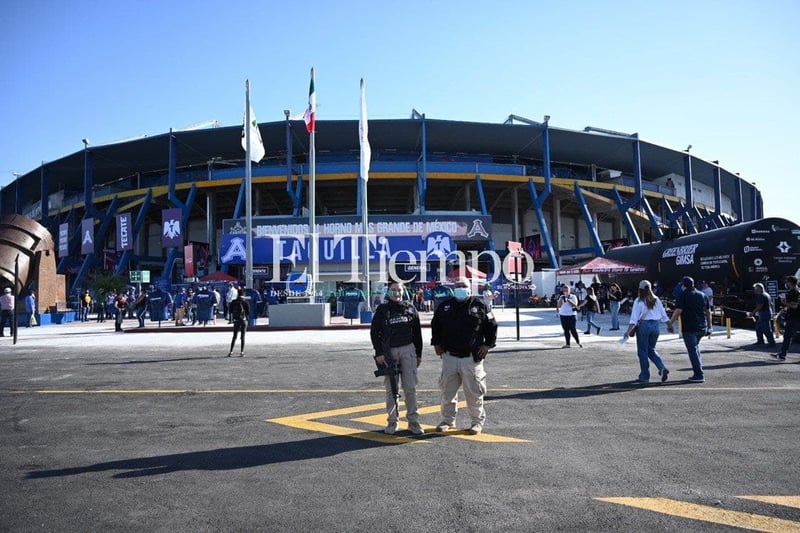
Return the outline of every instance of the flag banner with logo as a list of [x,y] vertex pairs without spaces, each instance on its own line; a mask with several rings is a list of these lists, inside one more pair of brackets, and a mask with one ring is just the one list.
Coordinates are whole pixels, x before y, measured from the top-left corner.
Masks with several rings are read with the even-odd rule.
[[117,215],[116,220],[117,224],[116,231],[116,241],[117,245],[116,249],[122,251],[133,250],[133,233],[132,216],[130,212]]
[[95,249],[94,242],[94,218],[87,218],[82,220],[81,229],[81,254],[86,255],[94,253]]
[[69,255],[69,222],[58,225],[59,226],[58,249],[59,257],[65,257]]
[[162,210],[162,245],[164,248],[179,247],[183,245],[182,223],[182,208],[171,208]]

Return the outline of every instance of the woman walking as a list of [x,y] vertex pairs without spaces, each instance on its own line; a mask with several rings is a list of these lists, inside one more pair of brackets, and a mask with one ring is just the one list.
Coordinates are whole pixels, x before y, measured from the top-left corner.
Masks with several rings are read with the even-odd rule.
[[648,383],[650,378],[650,360],[654,363],[663,382],[667,380],[669,372],[655,349],[659,335],[661,322],[667,322],[669,319],[661,301],[653,292],[650,282],[646,280],[642,280],[639,285],[638,296],[635,300],[631,312],[629,325],[624,338],[629,337],[634,329],[637,329],[636,336],[637,350],[640,366],[640,371],[637,382]]
[[587,296],[581,307],[585,307],[587,324],[586,328],[585,335],[591,335],[591,329],[593,326],[596,330],[596,332],[599,336],[601,330],[600,326],[594,322],[594,318],[599,309],[598,301],[593,288],[589,287],[587,290]]
[[623,296],[620,288],[617,283],[612,283],[609,289],[608,294],[611,316],[611,331],[617,331],[620,329],[619,322],[619,318],[620,302]]
[[557,302],[557,312],[559,316],[564,334],[566,343],[562,348],[570,348],[570,334],[574,338],[578,346],[582,348],[576,328],[577,310],[579,308],[577,296],[571,294],[569,286],[563,284],[562,289],[562,293]]

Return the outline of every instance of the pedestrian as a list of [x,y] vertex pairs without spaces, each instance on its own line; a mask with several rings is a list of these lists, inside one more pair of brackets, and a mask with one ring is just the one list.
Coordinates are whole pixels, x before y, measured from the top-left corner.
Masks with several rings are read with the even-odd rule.
[[231,303],[238,298],[238,291],[232,282],[231,282],[226,293],[225,298],[227,311],[225,319],[226,318],[229,324],[233,322],[232,321],[230,310]]
[[611,331],[617,331],[620,329],[619,322],[620,302],[623,297],[622,291],[617,283],[612,283],[609,289],[608,294],[611,317]]
[[698,286],[701,292],[706,295],[710,306],[713,310],[714,304],[714,295],[713,290],[708,283],[704,281],[699,281]]
[[94,306],[97,312],[97,316],[96,321],[99,323],[105,321],[106,315],[106,298],[105,291],[102,287],[97,291]]
[[25,300],[26,323],[26,327],[31,327],[37,325],[36,314],[37,310],[36,299],[34,290],[30,290]]
[[576,287],[574,293],[577,298],[579,307],[577,308],[581,310],[581,319],[585,318],[586,310],[583,306],[584,301],[587,296],[587,291],[584,282],[579,282],[574,286]]
[[147,307],[147,303],[148,299],[146,292],[142,291],[136,299],[134,303],[134,314],[138,321],[138,328],[145,328],[145,323],[144,318]]
[[669,332],[673,331],[673,324],[680,317],[683,340],[692,366],[693,374],[687,381],[694,383],[701,383],[705,381],[699,342],[705,334],[710,338],[712,332],[711,309],[707,297],[695,287],[693,278],[687,276],[682,279],[680,285],[682,289],[675,302],[676,308],[667,324]]
[[230,350],[226,357],[231,357],[235,346],[238,334],[241,334],[240,357],[245,357],[245,336],[247,328],[250,311],[249,303],[245,298],[244,288],[236,291],[236,299],[229,304],[229,313],[233,327],[233,336],[231,341]]
[[557,302],[557,313],[560,319],[565,338],[565,344],[561,348],[570,348],[570,334],[574,338],[578,346],[582,348],[576,327],[577,315],[577,310],[579,307],[578,300],[575,294],[572,293],[570,287],[566,284],[562,286],[562,293]]
[[212,321],[213,324],[216,325],[216,319],[220,309],[222,301],[221,293],[219,291],[216,287],[212,287],[212,291],[215,301],[213,308]]
[[756,283],[753,285],[755,296],[755,309],[747,315],[755,320],[756,336],[757,339],[755,345],[764,345],[765,336],[769,347],[776,347],[772,327],[772,318],[774,313],[774,309],[771,297],[766,291],[763,283]]
[[406,416],[409,431],[415,435],[422,435],[425,431],[420,427],[416,391],[417,379],[417,368],[421,365],[423,344],[418,309],[409,302],[403,301],[403,282],[393,281],[389,285],[387,301],[376,307],[371,324],[370,335],[375,354],[374,359],[379,370],[385,370],[384,381],[386,393],[387,426],[383,432],[394,435],[398,424],[398,402],[397,377],[400,377],[405,400]]
[[115,319],[115,332],[123,332],[122,325],[128,306],[128,301],[127,296],[121,292],[115,296],[113,304]]
[[776,359],[785,360],[791,343],[794,336],[800,329],[800,292],[797,287],[798,279],[794,276],[787,276],[785,285],[788,291],[785,298],[785,305],[786,309],[784,310],[786,322],[783,335],[784,335],[781,347],[779,352],[773,355]]
[[15,299],[10,287],[3,288],[3,294],[0,298],[0,337],[5,336],[5,328],[7,324],[9,328],[9,335],[13,337],[15,325],[14,320]]
[[484,302],[488,310],[492,311],[494,299],[496,295],[492,289],[491,285],[487,283],[484,287],[483,294]]
[[92,298],[90,294],[88,289],[85,289],[84,293],[81,297],[80,304],[80,322],[86,322],[89,320],[88,316],[90,311],[92,307]]
[[468,432],[474,435],[481,433],[485,423],[486,415],[483,402],[486,391],[486,376],[484,362],[489,350],[495,346],[497,331],[497,324],[491,311],[487,310],[482,298],[472,297],[469,280],[460,277],[454,284],[453,291],[454,297],[444,301],[435,309],[431,324],[431,342],[437,355],[442,358],[442,369],[440,379],[440,386],[442,395],[441,410],[442,420],[437,427],[437,431],[445,431],[455,427],[458,390],[462,385],[471,422]]
[[587,290],[587,294],[586,298],[580,306],[585,308],[587,325],[584,334],[587,335],[591,335],[591,329],[592,327],[596,328],[597,335],[599,335],[601,330],[600,326],[594,322],[594,318],[598,311],[599,307],[598,300],[592,287],[590,287],[585,290]]
[[637,353],[640,365],[640,371],[637,381],[641,383],[648,383],[650,379],[650,362],[652,361],[658,370],[662,382],[667,381],[669,372],[655,348],[659,337],[661,323],[669,320],[662,302],[653,292],[651,284],[648,280],[642,280],[639,285],[638,297],[634,301],[627,330],[624,336],[627,340],[636,328]]

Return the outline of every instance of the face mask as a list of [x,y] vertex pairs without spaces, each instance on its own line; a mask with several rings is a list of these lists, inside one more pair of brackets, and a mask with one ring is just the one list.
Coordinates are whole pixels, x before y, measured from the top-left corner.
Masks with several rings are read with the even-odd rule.
[[455,287],[454,290],[454,295],[457,300],[464,300],[470,297],[471,293],[470,289],[466,287]]

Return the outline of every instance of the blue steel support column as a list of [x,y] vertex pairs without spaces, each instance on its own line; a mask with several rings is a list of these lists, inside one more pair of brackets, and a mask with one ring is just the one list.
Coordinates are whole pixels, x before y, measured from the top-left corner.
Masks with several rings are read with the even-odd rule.
[[764,218],[763,205],[763,197],[760,191],[759,190],[758,197],[758,207],[759,219],[760,219]]
[[744,212],[743,214],[744,206],[743,199],[742,180],[737,177],[735,181],[735,205],[737,217],[736,223],[740,223],[744,221]]
[[[133,227],[131,242],[135,242],[143,226],[152,198],[152,189],[149,189],[140,207],[140,209]],[[133,250],[125,250],[122,255],[115,269],[114,274],[119,277],[128,265],[133,254]]]
[[22,214],[22,207],[23,203],[22,196],[22,181],[21,177],[16,177],[15,184],[15,214]]
[[[176,139],[170,129],[169,142],[168,194],[168,200],[176,207],[180,207],[182,212],[181,223],[181,230],[185,234],[191,209],[196,195],[197,187],[193,184],[188,194],[186,204],[178,198],[176,193],[177,177],[177,150]],[[163,270],[162,279],[166,282],[171,282],[171,274],[176,258],[184,251],[173,246],[168,253]]]
[[620,216],[627,229],[632,241],[632,244],[641,244],[641,241],[632,222],[628,210],[630,207],[630,200],[624,203],[616,187],[614,187],[613,192],[615,202],[620,213]]
[[293,216],[299,216],[300,212],[302,196],[302,177],[298,177],[298,182],[296,188],[293,188],[292,181],[294,167],[293,162],[293,142],[291,132],[291,124],[287,116],[285,130],[287,159],[286,157],[287,175],[287,181],[286,190],[292,202],[293,208]]
[[[85,143],[84,155],[84,219],[89,218],[99,218],[102,220],[103,214],[96,209],[93,202],[93,154]],[[95,246],[93,251],[85,256],[78,273],[73,283],[72,290],[79,289],[88,273],[90,267],[97,263],[97,253],[98,249],[97,245],[99,233],[95,233]],[[79,223],[77,230],[78,236],[81,232]],[[77,240],[80,244],[80,235]]]
[[46,167],[43,163],[40,169],[41,210],[41,224],[45,227],[49,227],[50,222],[49,215],[49,184]]
[[592,246],[596,255],[601,256],[605,254],[596,228],[593,222],[581,188],[578,181],[575,181],[574,185],[575,195],[578,200],[578,204],[589,232],[590,237],[592,241]]
[[528,188],[532,201],[532,205],[536,214],[539,227],[546,253],[547,252],[551,267],[555,269],[559,268],[558,261],[553,247],[552,240],[544,214],[543,207],[544,203],[552,192],[551,175],[550,147],[549,142],[549,118],[546,117],[541,126],[542,131],[544,178],[544,189],[541,195],[537,193],[535,185],[531,178],[528,182]]
[[651,207],[647,198],[643,195],[641,203],[642,207],[646,212],[651,223],[651,226],[656,237],[659,240],[663,239],[663,233],[657,221],[656,220],[656,216]]
[[714,215],[719,219],[722,213],[721,200],[721,171],[716,161],[713,170],[714,196],[714,208],[715,212]]
[[424,215],[426,211],[425,202],[426,202],[427,186],[427,128],[425,114],[422,114],[421,119],[421,153],[422,165],[421,172],[418,172],[417,182],[418,192],[419,214]]
[[484,215],[489,215],[486,203],[485,195],[483,187],[481,178],[479,174],[476,174],[475,179],[476,188],[478,195],[481,208],[481,213]]
[[[634,244],[640,244],[641,241],[631,220],[628,212],[631,208],[640,206],[644,197],[642,189],[641,161],[640,150],[640,142],[638,138],[638,134],[632,134],[633,141],[632,142],[634,170],[634,195],[624,203],[615,186],[614,191],[614,198],[622,219]],[[653,223],[653,218],[650,222]]]

